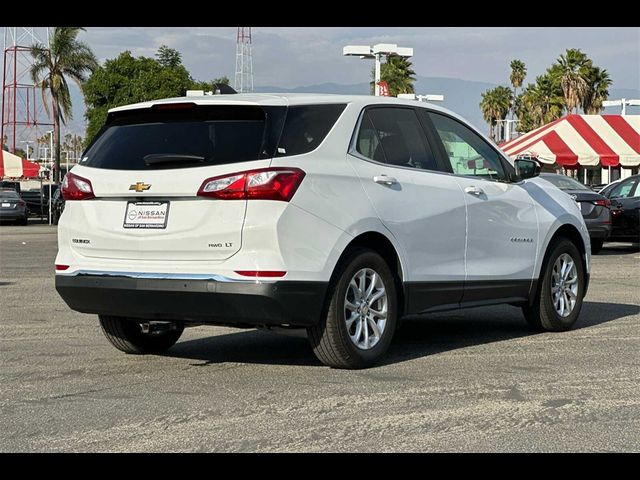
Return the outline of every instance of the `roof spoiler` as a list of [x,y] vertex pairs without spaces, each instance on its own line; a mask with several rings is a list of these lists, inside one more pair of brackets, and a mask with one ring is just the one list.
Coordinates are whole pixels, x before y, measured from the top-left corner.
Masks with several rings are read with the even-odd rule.
[[199,96],[211,95],[228,94],[237,94],[237,91],[230,86],[226,84],[222,83],[213,84],[213,91],[209,91],[205,92],[204,90],[186,90],[186,97]]

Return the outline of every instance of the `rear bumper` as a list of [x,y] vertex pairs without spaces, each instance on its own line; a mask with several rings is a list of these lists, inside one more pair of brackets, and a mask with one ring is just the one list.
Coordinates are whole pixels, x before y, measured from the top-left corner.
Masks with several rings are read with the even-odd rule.
[[611,224],[592,224],[586,223],[589,235],[591,239],[600,239],[605,240],[609,237],[612,228]]
[[133,278],[108,275],[56,275],[56,290],[71,309],[84,313],[134,317],[143,319],[174,320],[213,324],[247,326],[274,325],[308,326],[316,324],[320,318],[327,286],[326,282],[309,282],[281,281],[268,283],[250,282],[226,282],[211,280]]
[[0,210],[0,220],[15,220],[22,219],[26,218],[26,212],[24,209],[20,210],[14,210]]

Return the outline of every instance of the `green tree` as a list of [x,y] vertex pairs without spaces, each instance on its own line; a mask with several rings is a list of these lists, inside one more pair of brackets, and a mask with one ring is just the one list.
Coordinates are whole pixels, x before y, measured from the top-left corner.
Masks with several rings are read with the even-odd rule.
[[180,52],[165,45],[161,45],[155,55],[159,64],[166,68],[174,68],[179,67],[182,63],[181,56]]
[[[108,60],[94,72],[86,83],[84,90],[85,102],[87,110],[85,115],[88,121],[85,142],[90,142],[106,120],[108,109],[132,103],[148,101],[163,98],[183,96],[194,83],[185,67],[181,64],[175,64],[171,61],[164,65],[155,59],[146,57],[133,57],[129,51],[124,51],[117,58]],[[165,60],[170,56],[165,55]]]
[[536,83],[528,85],[520,96],[516,103],[518,107],[516,111],[519,121],[519,131],[524,132],[532,130],[561,117],[563,113],[564,101],[562,90],[559,86],[557,79],[551,74],[547,73],[536,77]]
[[602,69],[596,66],[594,66],[586,72],[585,79],[587,86],[587,90],[582,100],[581,105],[585,114],[599,114],[603,108],[603,101],[607,100],[610,91],[608,90],[612,83],[612,81],[606,69]]
[[[61,178],[60,165],[60,135],[61,123],[66,125],[66,121],[72,117],[72,104],[68,86],[68,78],[77,83],[81,90],[87,79],[87,74],[94,71],[98,66],[95,56],[88,46],[77,39],[78,34],[85,29],[81,27],[54,27],[50,42],[50,49],[41,44],[32,45],[31,51],[34,61],[31,70],[31,75],[34,82],[42,91],[43,101],[48,113],[50,112],[53,119],[54,133],[55,182],[60,182]],[[47,92],[51,99],[51,107],[46,99]]]
[[517,89],[522,86],[523,83],[526,76],[527,70],[524,62],[517,59],[511,60],[510,67],[511,71],[510,76],[510,81],[513,88],[513,95],[514,103],[512,107],[515,114],[515,100],[517,97]]
[[230,81],[228,77],[224,76],[223,77],[215,78],[209,82],[205,81],[194,81],[190,89],[198,90],[202,90],[206,92],[209,91],[215,92],[214,86],[217,84],[229,85]]
[[[406,58],[390,54],[387,58],[386,62],[381,64],[381,81],[385,81],[389,88],[390,96],[396,97],[398,94],[407,93],[414,93],[415,72],[412,68],[412,63]],[[372,71],[372,77],[374,80],[370,82],[371,92],[373,95],[375,86],[375,71]]]
[[588,91],[588,86],[585,78],[587,74],[592,67],[592,61],[582,52],[578,49],[568,49],[565,54],[560,55],[556,63],[550,70],[551,73],[559,78],[564,97],[565,107],[568,113],[573,113],[575,109],[582,104]]
[[513,92],[507,87],[500,86],[490,89],[482,93],[482,98],[480,105],[485,120],[489,125],[489,135],[495,142],[497,131],[497,122],[506,118],[512,106],[513,98]]

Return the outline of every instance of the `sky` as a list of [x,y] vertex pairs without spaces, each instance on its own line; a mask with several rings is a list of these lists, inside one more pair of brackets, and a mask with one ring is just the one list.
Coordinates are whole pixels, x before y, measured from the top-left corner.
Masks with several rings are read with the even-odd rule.
[[[252,27],[254,87],[270,87],[291,88],[325,83],[354,84],[369,82],[373,61],[342,56],[342,47],[349,44],[371,45],[377,43],[393,43],[414,49],[413,66],[418,76],[454,78],[487,83],[509,85],[509,62],[516,58],[524,61],[528,69],[526,82],[535,82],[535,76],[540,74],[568,48],[581,48],[599,66],[607,69],[613,81],[612,88],[640,90],[640,28],[622,27],[582,28],[523,27]],[[127,49],[135,55],[153,56],[163,43],[181,52],[183,63],[196,80],[206,80],[226,76],[234,83],[236,27],[89,27],[79,37],[90,45],[101,63]],[[84,136],[84,104],[79,90],[72,83],[73,119],[68,125],[68,130]],[[465,102],[466,112],[457,112],[481,122],[477,98]],[[610,107],[606,113],[618,113],[617,107]],[[638,107],[633,107],[629,113],[637,113]]]
[[[349,44],[395,43],[401,46],[414,48],[413,67],[419,76],[456,78],[502,84],[508,82],[510,60],[516,58],[524,61],[528,68],[530,81],[543,72],[566,48],[581,48],[598,65],[607,69],[613,79],[615,88],[640,88],[640,28],[624,27],[579,27],[571,28],[549,27],[372,27],[358,28],[334,27],[253,27],[253,56],[254,82],[256,86],[294,87],[329,82],[350,84],[367,81],[373,62],[353,57],[342,57],[342,46]],[[90,27],[81,37],[90,44],[100,61],[117,56],[123,50],[131,50],[134,55],[152,56],[160,45],[165,44],[180,51],[185,65],[196,79],[206,80],[225,75],[233,81],[235,62],[235,27],[156,28],[146,27]]]

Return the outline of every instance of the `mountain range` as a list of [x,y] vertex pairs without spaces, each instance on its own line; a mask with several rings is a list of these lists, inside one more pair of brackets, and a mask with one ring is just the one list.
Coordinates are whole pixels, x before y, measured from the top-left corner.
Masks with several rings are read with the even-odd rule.
[[[488,129],[479,107],[481,99],[481,93],[496,86],[496,84],[452,78],[417,76],[414,86],[416,94],[444,94],[444,101],[436,103],[457,113],[464,117],[483,131]],[[276,86],[259,86],[255,88],[256,92],[264,93],[268,92],[275,93],[313,93],[352,94],[365,95],[369,94],[369,83],[364,82],[351,84],[323,83],[292,88],[284,88]],[[73,120],[69,122],[68,129],[76,133],[84,136],[84,105],[82,96],[77,88],[72,84],[72,97],[74,114]],[[611,88],[609,99],[630,98],[640,98],[640,89],[623,89]],[[604,113],[620,114],[620,107],[611,107],[606,109]],[[630,114],[640,114],[640,107],[631,107],[626,111]]]
[[[418,76],[414,85],[415,94],[439,94],[444,95],[444,102],[434,102],[457,113],[485,132],[488,127],[482,116],[479,105],[482,93],[488,89],[495,88],[496,84],[452,78],[438,77],[426,77]],[[348,84],[322,83],[313,85],[287,89],[273,86],[256,87],[256,92],[268,92],[279,93],[283,92],[302,93],[360,94],[365,95],[369,94],[369,83]],[[619,89],[611,88],[609,99],[630,98],[640,98],[640,90],[632,89]],[[612,114],[620,113],[620,107],[610,107],[603,112]],[[639,107],[630,107],[627,112],[638,114],[640,111]]]

